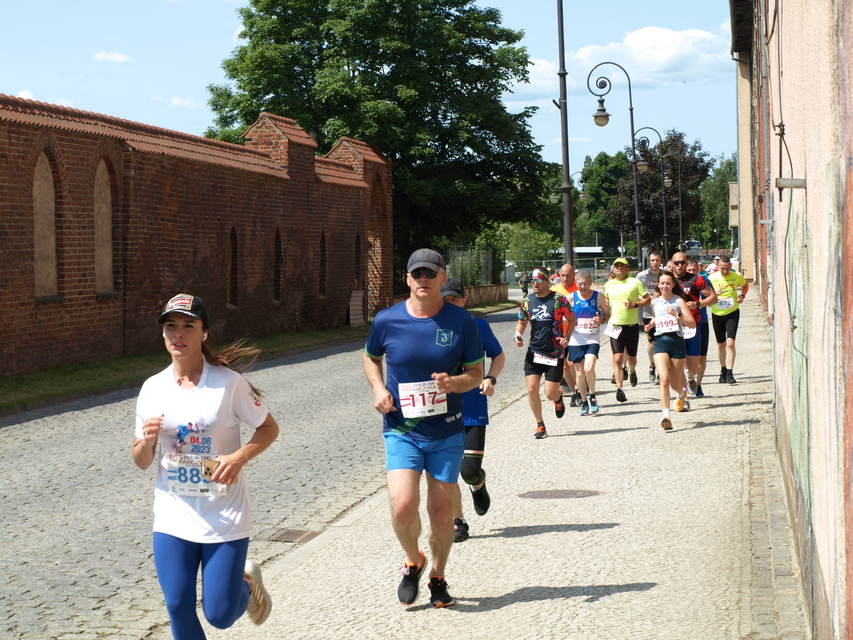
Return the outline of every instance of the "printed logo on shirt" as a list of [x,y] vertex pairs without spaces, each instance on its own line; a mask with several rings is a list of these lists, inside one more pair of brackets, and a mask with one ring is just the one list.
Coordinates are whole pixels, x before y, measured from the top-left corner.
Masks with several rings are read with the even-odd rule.
[[436,336],[436,345],[443,347],[448,347],[452,346],[453,332],[454,331],[450,330],[438,329]]
[[249,392],[250,397],[251,397],[254,404],[259,407],[261,406],[261,401],[254,391],[250,389]]
[[173,453],[207,454],[211,453],[212,438],[206,435],[208,429],[202,422],[190,423],[178,425],[175,429],[176,435],[176,443]]
[[541,304],[531,311],[530,316],[531,320],[536,321],[546,321],[551,319],[551,315],[547,304]]

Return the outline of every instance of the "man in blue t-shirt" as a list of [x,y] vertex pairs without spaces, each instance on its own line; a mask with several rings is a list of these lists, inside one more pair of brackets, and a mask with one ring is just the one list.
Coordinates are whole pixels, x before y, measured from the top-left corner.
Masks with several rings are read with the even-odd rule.
[[[377,314],[366,343],[363,364],[365,375],[373,391],[375,408],[384,416],[383,434],[386,452],[387,481],[394,530],[407,556],[397,597],[403,605],[416,601],[420,576],[426,564],[424,553],[417,547],[421,526],[419,513],[421,472],[427,471],[427,510],[431,526],[430,545],[432,556],[430,579],[431,605],[437,608],[455,605],[444,578],[446,564],[454,536],[452,502],[464,451],[464,425],[462,415],[462,394],[480,384],[483,378],[483,351],[478,329],[472,315],[463,309],[442,301],[441,288],[446,282],[445,264],[441,255],[431,249],[419,249],[409,257],[406,280],[411,292],[407,299]],[[383,379],[383,356],[387,364],[387,381]]]
[[[490,496],[486,487],[486,473],[482,466],[485,445],[486,427],[489,423],[488,398],[492,396],[497,379],[505,365],[506,355],[487,321],[483,318],[475,317],[482,343],[482,349],[490,360],[489,369],[479,386],[463,394],[463,419],[465,427],[465,447],[460,473],[463,481],[469,485],[476,513],[481,516],[486,514],[491,504]],[[454,542],[463,542],[469,538],[469,527],[463,515],[461,493],[458,487],[454,492],[453,511],[455,535]],[[467,297],[461,281],[455,278],[448,278],[441,291],[445,302],[464,308],[467,303]]]

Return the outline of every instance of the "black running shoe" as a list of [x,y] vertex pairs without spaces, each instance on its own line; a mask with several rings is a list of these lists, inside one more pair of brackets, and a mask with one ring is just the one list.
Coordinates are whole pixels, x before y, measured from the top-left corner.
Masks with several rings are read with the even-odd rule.
[[419,578],[425,566],[425,557],[423,551],[419,550],[421,561],[419,566],[405,563],[401,570],[402,578],[398,588],[398,599],[401,604],[408,605],[413,603],[417,598],[419,590]]
[[462,518],[456,518],[454,521],[454,543],[463,542],[470,538],[469,531],[469,525]]
[[579,390],[575,390],[571,400],[570,406],[575,407],[581,407],[584,403],[581,394]]
[[441,577],[431,577],[428,585],[431,594],[430,599],[431,605],[435,608],[439,608],[448,607],[454,605],[455,601],[449,593],[446,581]]
[[732,370],[730,370],[726,369],[726,383],[729,384],[736,384],[737,382],[733,375],[733,374]]
[[629,376],[629,380],[631,387],[636,387],[638,383],[638,377],[635,369],[634,371],[630,372]]
[[719,378],[719,383],[724,385],[727,381],[727,370],[724,366],[721,370]]
[[538,439],[542,439],[547,437],[547,431],[543,422],[537,425],[534,435],[534,438]]
[[482,485],[478,490],[469,485],[475,510],[478,515],[483,516],[488,512],[490,505],[490,496],[487,490],[485,482],[485,470],[483,470],[483,481]]
[[562,418],[565,413],[565,405],[561,398],[559,402],[554,402],[555,414],[557,418]]
[[616,400],[620,402],[626,402],[627,398],[624,392],[621,388],[617,388],[616,393]]

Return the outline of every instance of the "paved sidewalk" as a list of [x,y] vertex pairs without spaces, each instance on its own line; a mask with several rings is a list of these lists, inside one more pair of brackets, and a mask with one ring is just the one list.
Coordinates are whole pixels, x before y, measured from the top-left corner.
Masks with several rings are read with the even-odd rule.
[[[421,579],[421,596],[408,608],[395,601],[402,553],[392,533],[385,490],[371,497],[318,537],[264,568],[264,578],[275,604],[267,624],[255,628],[245,617],[228,631],[208,630],[208,638],[446,638],[725,640],[807,639],[772,434],[772,382],[769,333],[761,308],[745,306],[739,335],[736,386],[720,385],[713,334],[704,399],[693,399],[690,413],[673,413],[674,431],[664,433],[659,426],[658,388],[646,380],[647,359],[641,344],[638,387],[625,387],[629,402],[616,404],[610,379],[609,350],[604,348],[598,370],[600,415],[582,418],[571,407],[560,421],[546,408],[547,440],[533,439],[534,422],[523,395],[492,417],[485,460],[493,506],[485,517],[477,517],[466,494],[464,502],[473,537],[453,547],[446,577],[458,605],[441,611],[429,608],[426,576]],[[150,637],[160,640],[171,637],[166,628]],[[522,377],[521,371],[507,370],[501,378]]]

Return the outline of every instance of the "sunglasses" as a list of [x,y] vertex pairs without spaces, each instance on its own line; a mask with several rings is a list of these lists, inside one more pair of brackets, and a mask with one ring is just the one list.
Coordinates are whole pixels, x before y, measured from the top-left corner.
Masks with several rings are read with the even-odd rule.
[[430,279],[435,279],[439,273],[437,271],[424,267],[414,269],[409,274],[415,279],[419,279],[423,277]]
[[676,265],[684,265],[688,263],[685,261],[673,261],[673,264]]
[[542,283],[546,282],[546,279],[542,278],[533,278],[532,281],[534,283]]

